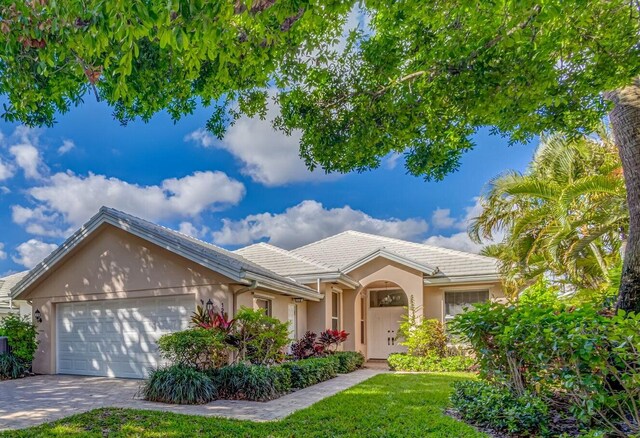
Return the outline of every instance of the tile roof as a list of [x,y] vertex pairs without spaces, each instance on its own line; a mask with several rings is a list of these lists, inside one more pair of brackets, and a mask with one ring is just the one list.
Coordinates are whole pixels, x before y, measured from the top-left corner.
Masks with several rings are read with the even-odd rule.
[[24,271],[16,273],[0,278],[0,308],[5,309],[9,309],[9,296],[11,288],[17,284],[29,271]]
[[200,264],[237,280],[260,278],[295,290],[299,293],[312,295],[317,299],[315,291],[289,278],[284,277],[237,254],[209,243],[204,242],[171,229],[153,223],[112,208],[102,207],[98,213],[38,265],[31,270],[13,291],[14,296],[19,295],[26,285],[34,281],[45,272],[61,257],[85,237],[92,230],[104,223],[108,223],[133,234],[151,241],[166,249],[187,257]]
[[306,274],[319,273],[338,272],[337,268],[308,258],[266,243],[259,243],[235,250],[235,253],[240,255],[247,259],[272,271],[284,276],[293,276]]
[[489,257],[423,244],[416,243],[354,231],[347,231],[315,242],[290,251],[297,255],[335,266],[341,269],[350,265],[378,249],[384,249],[427,266],[437,267],[442,274],[449,277],[466,276],[485,274],[498,274],[497,260]]

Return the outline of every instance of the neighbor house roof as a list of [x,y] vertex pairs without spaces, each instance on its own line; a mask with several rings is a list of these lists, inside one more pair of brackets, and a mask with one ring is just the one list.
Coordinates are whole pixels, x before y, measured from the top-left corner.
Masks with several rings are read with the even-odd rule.
[[60,260],[94,231],[104,224],[109,224],[148,241],[239,282],[249,284],[255,284],[283,293],[315,300],[321,299],[321,295],[314,290],[289,278],[285,277],[246,259],[240,255],[167,228],[108,207],[102,207],[99,212],[40,263],[29,272],[12,290],[13,297],[17,297],[32,284],[47,273]]
[[13,287],[29,272],[27,270],[22,272],[16,273],[0,278],[0,309],[5,310],[11,309],[10,302],[10,292]]
[[[465,278],[482,279],[498,279],[498,267],[496,259],[479,255],[423,244],[416,243],[354,231],[344,232],[290,251],[297,255],[323,263],[335,265],[345,274],[361,265],[361,261],[377,256],[398,257],[405,260],[404,264],[411,260],[413,267],[426,273],[425,282],[430,281],[437,282],[441,279],[451,281],[461,281]],[[401,259],[396,261],[403,263]]]

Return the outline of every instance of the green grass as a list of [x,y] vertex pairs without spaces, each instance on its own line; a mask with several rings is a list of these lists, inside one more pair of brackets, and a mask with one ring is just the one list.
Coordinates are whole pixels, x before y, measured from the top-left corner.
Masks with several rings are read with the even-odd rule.
[[94,436],[187,437],[200,435],[214,437],[433,437],[487,437],[472,428],[443,414],[443,409],[447,406],[451,383],[456,380],[472,378],[469,374],[459,373],[436,374],[386,374],[380,375],[296,413],[280,421],[262,423],[139,410],[119,409],[100,409],[29,429],[4,433],[0,437],[75,437]]

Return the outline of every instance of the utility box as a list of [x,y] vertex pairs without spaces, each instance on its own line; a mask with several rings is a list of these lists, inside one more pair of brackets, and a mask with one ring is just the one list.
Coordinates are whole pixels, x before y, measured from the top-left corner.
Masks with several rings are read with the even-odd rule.
[[3,354],[8,353],[9,351],[8,338],[3,336],[0,336],[0,355]]

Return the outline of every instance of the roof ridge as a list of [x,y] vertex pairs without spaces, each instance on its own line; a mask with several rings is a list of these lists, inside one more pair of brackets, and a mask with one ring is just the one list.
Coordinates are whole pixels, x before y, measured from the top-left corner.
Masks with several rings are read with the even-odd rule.
[[353,230],[346,230],[339,233],[325,237],[325,238],[312,242],[309,243],[305,245],[292,249],[291,252],[297,251],[306,248],[332,239],[344,234],[347,234],[353,232]]
[[334,266],[328,265],[319,261],[306,256],[301,255],[272,244],[265,242],[259,242],[251,245],[240,248],[235,251],[242,251],[243,249],[250,248],[253,246],[261,246],[271,251],[277,252],[284,255],[309,264],[317,266],[324,269],[330,269],[336,271],[339,269]]
[[456,254],[472,258],[477,258],[485,260],[495,260],[494,258],[464,251],[441,247],[424,243],[413,242],[391,237],[372,234],[353,230],[348,230],[349,233],[392,242],[400,243],[423,248],[428,248],[446,253],[452,254]]

